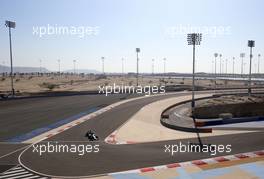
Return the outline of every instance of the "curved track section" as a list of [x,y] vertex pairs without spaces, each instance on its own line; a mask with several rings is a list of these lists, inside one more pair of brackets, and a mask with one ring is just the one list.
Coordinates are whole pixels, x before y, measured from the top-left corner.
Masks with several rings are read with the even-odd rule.
[[[48,141],[59,144],[76,145],[99,145],[100,152],[94,152],[83,155],[78,155],[75,153],[66,152],[58,153],[46,153],[40,156],[39,154],[33,151],[33,146],[22,152],[19,158],[22,165],[32,171],[47,176],[62,177],[67,178],[92,176],[140,168],[167,164],[171,163],[188,161],[213,157],[208,153],[203,153],[199,152],[193,153],[186,152],[173,155],[165,152],[165,145],[179,144],[180,143],[188,145],[188,144],[197,142],[196,138],[187,139],[145,143],[124,145],[113,145],[104,143],[104,139],[117,128],[124,123],[135,113],[145,105],[155,101],[175,96],[187,95],[181,92],[180,94],[175,94],[160,96],[155,96],[147,98],[135,100],[121,105],[114,108],[81,124],[41,142],[43,144],[47,144]],[[218,153],[214,156],[219,156],[253,151],[262,150],[264,146],[263,142],[264,138],[264,132],[251,132],[253,133],[235,134],[221,136],[207,137],[202,138],[203,142],[210,144],[232,145],[232,151],[229,153]],[[97,142],[87,142],[87,140],[84,136],[88,129],[93,129],[98,135],[101,140]]]

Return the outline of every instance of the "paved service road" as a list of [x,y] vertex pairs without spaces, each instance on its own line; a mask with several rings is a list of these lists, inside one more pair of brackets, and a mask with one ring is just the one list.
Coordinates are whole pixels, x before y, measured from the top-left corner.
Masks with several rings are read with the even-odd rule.
[[[59,176],[88,176],[106,173],[145,167],[165,164],[192,160],[197,159],[214,157],[207,153],[178,153],[173,156],[164,152],[164,144],[175,144],[193,142],[197,142],[197,139],[176,140],[168,141],[123,145],[115,145],[105,144],[103,141],[108,135],[125,122],[136,112],[145,105],[154,101],[171,97],[183,95],[182,93],[163,96],[156,96],[148,98],[136,100],[116,107],[108,111],[77,126],[67,130],[53,137],[49,138],[49,141],[64,141],[63,143],[71,144],[75,143],[76,145],[83,144],[87,144],[87,140],[84,136],[88,129],[95,130],[101,140],[101,141],[91,143],[100,145],[100,152],[96,153],[92,153],[81,156],[71,153],[46,153],[40,157],[38,153],[32,153],[32,148],[25,151],[20,158],[23,165],[36,172],[48,175]],[[264,132],[255,132],[253,133],[236,134],[203,138],[204,143],[215,144],[232,144],[232,152],[227,154],[253,151],[263,149],[264,145]],[[226,155],[226,153],[220,153],[217,155]]]

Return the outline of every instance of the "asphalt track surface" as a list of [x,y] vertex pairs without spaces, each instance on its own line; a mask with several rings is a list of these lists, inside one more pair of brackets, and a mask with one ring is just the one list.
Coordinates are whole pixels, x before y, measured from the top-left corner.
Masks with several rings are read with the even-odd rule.
[[[97,153],[91,153],[80,156],[75,153],[46,153],[40,157],[38,153],[32,153],[32,147],[22,153],[20,158],[23,165],[36,172],[47,175],[58,176],[66,176],[70,177],[77,176],[89,176],[114,172],[145,167],[172,163],[204,158],[213,157],[208,153],[179,153],[172,155],[164,152],[165,145],[193,142],[197,142],[197,139],[177,140],[126,145],[113,145],[104,143],[103,139],[124,123],[135,113],[145,105],[158,100],[168,98],[174,96],[179,96],[184,94],[174,94],[165,96],[156,96],[133,101],[116,107],[102,114],[49,139],[49,141],[63,141],[57,143],[70,144],[99,144],[100,151]],[[263,149],[264,143],[264,136],[262,132],[238,134],[202,138],[203,142],[209,144],[232,144],[232,152],[227,154],[233,154],[242,152],[246,152]],[[55,108],[51,108],[48,113],[55,115],[55,119],[61,119],[63,114],[70,108],[75,108],[70,115],[78,113],[87,108],[87,103],[83,104],[82,100],[87,102],[88,98],[86,99],[82,96],[78,98],[71,97],[60,102],[59,96],[49,100],[44,98],[42,102],[46,100],[50,105],[50,100],[54,100]],[[97,142],[88,142],[84,136],[88,129],[94,130],[101,140]],[[0,163],[17,162],[17,158],[22,150],[20,150],[6,157],[0,158]],[[48,115],[42,109],[42,103],[38,106],[33,103],[31,110],[32,112],[36,110],[36,114]],[[94,102],[91,102],[92,107],[97,105],[108,104],[101,101],[107,99],[104,95],[102,98],[96,97]],[[9,150],[12,151],[26,146],[18,146],[19,144],[7,144],[6,150],[2,154]],[[117,96],[116,98],[109,100],[109,104],[119,100],[120,96]],[[28,119],[27,113],[23,113],[23,109],[20,116]],[[29,128],[24,129],[24,125],[22,130],[28,131],[34,127],[28,125]],[[15,131],[21,128],[21,124],[16,126]],[[226,155],[226,153],[219,153],[216,155]],[[84,109],[77,108],[83,105]],[[13,111],[16,117],[17,111]],[[0,152],[3,150],[1,146]],[[46,143],[46,140],[41,143]],[[4,143],[0,144],[6,146]]]
[[[213,156],[208,153],[194,152],[190,153],[186,152],[181,153],[177,153],[173,156],[169,153],[165,152],[165,144],[168,145],[179,144],[181,142],[187,144],[190,142],[197,143],[197,138],[181,140],[176,140],[157,142],[144,143],[140,144],[116,145],[107,144],[103,141],[107,136],[130,118],[134,114],[145,105],[158,100],[168,98],[174,96],[179,96],[184,94],[174,94],[172,95],[151,97],[137,100],[121,105],[66,131],[48,139],[48,141],[62,141],[57,144],[73,144],[77,145],[88,144],[99,144],[100,151],[97,153],[90,153],[80,156],[75,153],[46,153],[41,156],[37,153],[33,153],[33,147],[30,148],[23,153],[20,158],[23,165],[36,172],[47,175],[54,176],[74,177],[89,176],[104,174],[132,169],[167,164],[171,163],[187,161],[204,158],[208,158],[223,155],[259,150],[263,149],[264,143],[264,132],[258,132],[241,134],[237,134],[202,138],[204,143],[213,145],[218,144],[225,145],[232,144],[232,153],[219,153]],[[88,142],[84,135],[90,129],[94,130],[101,140],[98,142]],[[42,144],[48,143],[47,141],[43,141]]]
[[29,133],[33,130],[46,127],[57,122],[62,120],[82,113],[92,111],[104,107],[108,105],[119,101],[125,99],[134,97],[139,95],[117,94],[119,95],[111,95],[107,96],[99,95],[88,95],[49,97],[28,98],[20,99],[4,100],[0,101],[0,173],[13,166],[18,164],[18,157],[21,152],[28,145],[19,143],[7,142],[7,140]]
[[81,113],[98,109],[99,108],[104,107],[115,102],[119,101],[125,97],[131,98],[136,95],[132,95],[119,94],[117,95],[111,95],[107,96],[101,95],[87,95],[71,96],[49,97],[34,98],[20,99],[0,101],[0,142],[4,141],[17,136],[22,135],[36,129],[47,126],[61,120],[75,115]]

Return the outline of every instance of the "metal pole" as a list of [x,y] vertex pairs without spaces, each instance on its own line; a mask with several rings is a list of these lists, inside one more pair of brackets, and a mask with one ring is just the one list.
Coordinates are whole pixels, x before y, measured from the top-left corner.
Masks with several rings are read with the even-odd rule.
[[214,60],[212,60],[212,64],[211,71],[212,75],[214,72]]
[[138,87],[138,83],[139,71],[139,64],[138,51],[137,54],[137,85]]
[[124,58],[122,58],[122,74],[124,74]]
[[225,72],[227,76],[227,73],[228,69],[227,71],[228,67],[227,65],[228,59],[226,59],[226,72]]
[[152,59],[152,75],[154,75],[154,59]]
[[192,116],[193,120],[197,135],[198,140],[200,145],[202,146],[202,143],[198,130],[196,126],[196,120],[194,115],[195,109],[195,98],[194,100],[195,95],[194,90],[195,92],[195,42],[193,45],[193,68],[192,83],[192,101],[191,105],[192,109]]
[[40,64],[40,69],[39,70],[41,75],[42,71],[41,64],[41,59],[39,60]]
[[223,59],[222,68],[222,74],[226,73],[224,71],[225,66],[224,68],[225,64],[224,66],[224,61]]
[[60,60],[58,60],[58,66],[59,70],[58,68],[59,72],[59,76],[60,76],[60,72],[61,74],[60,69]]
[[165,77],[166,69],[166,58],[162,59],[164,60],[164,75]]
[[258,56],[258,75],[260,72],[260,53]]
[[163,58],[164,64],[164,70],[163,77],[164,85],[166,86],[165,76],[167,75],[165,75],[166,71],[166,58]]
[[216,83],[217,77],[217,73],[216,75],[217,69],[217,60],[216,62],[217,58],[215,55],[215,89],[216,91],[216,87],[217,81]]
[[13,81],[13,65],[12,52],[12,48],[11,33],[11,27],[9,27],[9,35],[10,49],[10,56],[11,70],[10,74],[11,76],[11,87],[12,95],[14,98],[15,93]]
[[103,72],[105,75],[104,68],[104,58],[103,61]]
[[220,67],[219,76],[221,76],[222,70],[221,68],[222,64],[221,58],[221,54],[219,55],[220,59]]
[[76,61],[77,60],[73,60],[74,70],[73,68],[74,72],[75,75],[76,71],[76,65],[75,67],[76,63],[75,65]]
[[101,57],[102,63],[102,73],[105,74],[104,67],[104,57]]
[[235,63],[235,58],[233,56],[233,77],[235,77],[234,67]]
[[248,86],[248,96],[251,96],[251,73],[252,59],[252,47],[250,47],[250,62],[249,73]]
[[245,72],[244,73],[245,69],[244,71],[246,65],[246,64],[247,63],[243,62],[243,75]]
[[192,112],[194,112],[195,104],[194,97],[195,83],[195,44],[193,44],[193,68],[192,83]]
[[244,67],[243,63],[244,65],[243,61],[243,57],[241,57],[241,78],[243,75],[243,65]]
[[102,59],[102,67],[103,75],[105,73],[104,70],[104,59]]

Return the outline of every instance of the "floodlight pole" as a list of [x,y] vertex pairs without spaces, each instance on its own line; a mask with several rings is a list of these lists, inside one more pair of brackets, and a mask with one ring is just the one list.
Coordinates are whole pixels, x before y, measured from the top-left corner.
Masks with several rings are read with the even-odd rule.
[[259,53],[258,55],[258,75],[260,72],[260,59],[261,55]]
[[61,75],[60,68],[60,59],[58,59],[58,67],[59,77]]
[[101,56],[102,64],[102,73],[105,74],[104,67],[104,59],[106,58],[102,57]]
[[248,87],[248,96],[251,96],[251,73],[252,59],[253,55],[252,57],[252,47],[256,46],[255,45],[255,41],[251,40],[249,40],[248,43],[248,47],[250,47],[250,59],[249,72]]
[[217,82],[216,84],[217,76],[217,59],[218,53],[214,53],[215,61],[215,91],[216,89],[217,84],[216,86]]
[[214,72],[214,60],[212,60],[211,73],[212,75]]
[[136,83],[138,87],[138,85],[139,71],[139,60],[138,53],[140,52],[140,48],[136,48],[137,58],[137,76]]
[[166,58],[163,58],[163,77],[164,85],[166,86],[165,76],[166,70]]
[[228,67],[228,64],[227,66],[228,62],[228,59],[225,60],[226,64],[226,69],[225,70],[226,76],[227,78],[227,74],[228,70],[227,71]]
[[124,74],[124,58],[122,58],[122,74]]
[[138,53],[140,52],[137,52],[137,85],[138,87],[138,83],[139,73],[139,62]]
[[152,75],[154,75],[154,59],[152,59]]
[[220,67],[219,76],[221,76],[222,70],[221,65],[222,67],[222,61],[221,60],[222,54],[219,54],[220,60],[219,58],[220,62]]
[[233,78],[235,78],[235,72],[234,69],[235,71],[234,65],[235,67],[235,57],[233,57]]
[[139,71],[139,65],[138,52],[137,55],[137,85],[138,87],[138,83]]
[[13,66],[12,51],[12,47],[11,32],[11,27],[9,27],[9,35],[10,49],[10,56],[11,70],[11,81],[12,95],[13,97],[15,94],[15,93],[13,81]]
[[[194,97],[195,83],[195,42],[193,45],[193,65],[192,80],[192,109],[193,115],[194,115],[195,103]],[[195,119],[193,116],[194,121]]]
[[74,67],[73,65],[74,69],[73,67],[74,73],[75,76],[76,72],[76,60],[73,60],[73,63]]
[[248,88],[249,86],[248,91],[248,95],[251,96],[251,76],[252,70],[251,72],[252,64],[252,47],[250,47],[250,65],[249,69],[250,67],[249,72],[249,81]]
[[241,57],[241,77],[243,77],[243,67],[244,69],[243,57]]
[[222,74],[224,74],[225,73],[224,68],[225,64],[224,66],[224,61],[223,59],[222,68]]
[[42,60],[41,59],[39,60],[40,66],[39,70],[41,74],[42,72],[42,66],[41,68],[42,65],[41,64]]
[[13,66],[12,51],[12,47],[11,32],[11,28],[15,28],[15,22],[7,21],[6,20],[5,26],[6,24],[6,28],[7,26],[9,30],[9,37],[10,53],[10,62],[11,68],[10,72],[11,78],[11,88],[13,98],[15,96],[15,92],[13,80]]
[[194,126],[196,130],[197,136],[199,143],[200,146],[202,146],[202,142],[197,128],[196,126],[196,122],[194,114],[195,108],[195,101],[194,97],[195,93],[195,45],[199,45],[201,40],[201,35],[203,34],[191,33],[193,34],[188,34],[187,38],[188,42],[189,45],[193,45],[193,63],[192,80],[192,100],[191,104],[192,112],[192,116],[194,124]]
[[165,77],[166,69],[166,58],[163,58],[164,64],[164,75]]

